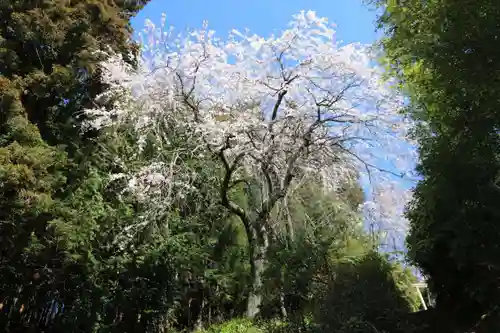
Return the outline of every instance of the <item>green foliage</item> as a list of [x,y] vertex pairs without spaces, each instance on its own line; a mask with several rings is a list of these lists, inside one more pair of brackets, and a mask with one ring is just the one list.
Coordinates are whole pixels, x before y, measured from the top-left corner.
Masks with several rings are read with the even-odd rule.
[[394,275],[395,267],[379,254],[373,251],[363,256],[339,263],[334,269],[335,277],[323,291],[323,299],[315,314],[316,321],[323,331],[328,332],[338,330],[342,332],[361,332],[365,329],[369,332],[405,332],[401,325],[404,321],[405,315],[412,310],[410,306],[410,301],[405,293],[412,286],[407,284],[402,287],[396,284]]
[[[315,190],[314,182],[306,183],[288,198],[287,206],[283,205],[278,207],[275,217],[277,228],[290,224],[274,236],[269,252],[269,264],[267,268],[265,279],[265,300],[262,309],[264,317],[271,318],[281,314],[280,306],[284,306],[290,317],[300,318],[310,311],[318,286],[328,281],[329,277],[328,267],[333,261],[346,255],[355,254],[348,247],[358,241],[362,252],[367,252],[368,243],[363,231],[360,227],[361,218],[355,209],[359,203],[345,203],[353,198],[345,195],[347,187],[340,193],[333,193],[325,194]],[[284,304],[280,305],[280,296],[284,298]],[[356,192],[357,188],[351,191]]]
[[[108,296],[102,273],[110,256],[116,249],[108,243],[106,225],[114,220],[126,221],[132,214],[127,204],[113,205],[105,191],[109,163],[96,166],[87,156],[97,152],[91,141],[79,135],[80,113],[105,86],[100,81],[96,65],[101,57],[93,52],[106,46],[126,55],[133,54],[138,47],[129,43],[130,29],[128,19],[145,1],[134,1],[126,3],[95,1],[36,1],[0,1],[0,161],[0,252],[0,302],[2,306],[0,325],[5,331],[39,330],[50,323],[53,328],[69,327],[90,332],[97,329],[103,300]],[[63,310],[66,317],[58,316]]]
[[500,170],[498,155],[500,151],[498,96],[500,92],[497,84],[500,62],[498,50],[500,29],[497,23],[500,13],[500,3],[491,0],[471,1],[409,1],[376,1],[387,6],[379,22],[389,36],[381,41],[391,74],[399,79],[401,87],[410,97],[408,112],[414,119],[423,121],[414,131],[420,145],[420,160],[418,171],[423,177],[416,188],[414,199],[408,210],[411,229],[407,240],[410,258],[429,276],[429,285],[437,297],[437,306],[453,314],[454,321],[463,322],[467,329],[495,304],[500,297],[497,285],[500,263],[500,248],[497,241],[500,235],[498,224],[500,192],[496,184]]
[[27,117],[38,127],[43,138],[52,144],[78,145],[78,114],[82,108],[90,105],[93,98],[105,88],[100,82],[96,64],[102,58],[93,51],[109,48],[122,53],[127,57],[137,51],[137,47],[129,43],[131,29],[128,20],[135,12],[143,6],[147,1],[106,2],[97,0],[78,1],[64,0],[48,0],[37,2],[22,0],[0,1],[0,11],[3,23],[0,29],[0,72],[2,76],[13,80],[22,97],[22,106]]
[[247,319],[235,319],[230,321],[220,324],[209,327],[207,330],[198,331],[195,333],[265,333],[262,329],[256,326],[251,320]]

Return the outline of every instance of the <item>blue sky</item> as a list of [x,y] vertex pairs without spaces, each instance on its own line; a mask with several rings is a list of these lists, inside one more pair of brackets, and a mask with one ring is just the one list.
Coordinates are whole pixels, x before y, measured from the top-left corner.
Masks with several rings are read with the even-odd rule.
[[331,23],[337,23],[338,38],[348,43],[352,42],[371,43],[375,41],[380,34],[375,32],[374,21],[376,17],[375,13],[362,4],[362,0],[289,0],[285,1],[271,0],[258,0],[248,1],[222,0],[212,1],[192,0],[188,1],[174,0],[153,0],[133,19],[132,24],[135,30],[142,29],[145,19],[150,18],[154,23],[159,23],[162,12],[167,13],[167,25],[172,25],[181,30],[188,27],[199,28],[204,20],[208,20],[210,29],[215,30],[220,36],[224,36],[233,28],[240,30],[247,28],[259,35],[265,36],[274,31],[278,31],[284,28],[291,19],[293,14],[297,13],[301,10],[315,10],[318,16],[328,17]]

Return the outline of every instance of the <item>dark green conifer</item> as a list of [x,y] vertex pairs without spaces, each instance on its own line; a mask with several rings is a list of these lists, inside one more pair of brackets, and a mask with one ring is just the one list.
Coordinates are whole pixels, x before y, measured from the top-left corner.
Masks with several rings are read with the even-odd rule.
[[[84,316],[97,312],[92,307],[99,304],[75,304],[81,291],[94,292],[88,278],[98,264],[89,246],[99,226],[97,222],[111,212],[101,193],[102,181],[99,177],[99,170],[84,156],[95,150],[94,140],[82,137],[80,132],[81,112],[104,88],[97,66],[102,57],[93,51],[109,48],[122,54],[132,62],[138,48],[130,42],[131,30],[129,19],[148,1],[78,0],[0,0],[0,290],[0,326],[4,331],[25,330],[41,325],[53,308],[64,304],[66,312],[85,308],[87,312],[74,320],[82,325],[80,329],[87,331],[93,324],[93,318]],[[90,300],[98,299],[99,295],[91,295]]]

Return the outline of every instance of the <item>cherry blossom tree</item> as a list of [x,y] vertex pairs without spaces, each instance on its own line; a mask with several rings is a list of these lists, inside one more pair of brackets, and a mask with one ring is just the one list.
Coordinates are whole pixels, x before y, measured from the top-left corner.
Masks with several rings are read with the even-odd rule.
[[[411,168],[413,155],[407,152],[406,134],[410,124],[398,114],[404,102],[382,77],[383,72],[375,66],[374,56],[369,47],[358,44],[343,44],[336,40],[334,26],[311,11],[303,11],[294,16],[286,31],[266,38],[233,30],[226,39],[220,39],[204,24],[202,29],[175,35],[172,28],[166,28],[164,17],[160,29],[148,21],[142,36],[144,46],[142,62],[138,69],[130,68],[119,56],[113,55],[102,65],[110,89],[96,100],[96,107],[87,111],[88,127],[101,128],[123,123],[133,124],[139,137],[139,146],[152,136],[159,151],[171,150],[170,158],[159,152],[142,170],[119,174],[115,178],[128,177],[128,189],[150,203],[152,211],[166,209],[181,196],[196,189],[190,183],[196,176],[183,161],[188,156],[208,154],[217,159],[223,171],[220,192],[221,204],[239,218],[244,226],[249,243],[252,283],[246,315],[253,317],[258,313],[261,297],[262,280],[270,238],[275,230],[271,217],[273,209],[302,182],[310,179],[321,180],[318,190],[335,191],[347,182],[357,181],[360,172],[368,176],[379,190],[388,179],[387,175],[404,177]],[[231,197],[232,189],[250,182],[259,184],[257,206],[246,208]],[[385,170],[376,163],[381,157],[398,164],[399,171]],[[396,187],[383,196],[382,204],[392,205],[389,195],[398,196]],[[184,143],[171,144],[171,138],[182,137]]]

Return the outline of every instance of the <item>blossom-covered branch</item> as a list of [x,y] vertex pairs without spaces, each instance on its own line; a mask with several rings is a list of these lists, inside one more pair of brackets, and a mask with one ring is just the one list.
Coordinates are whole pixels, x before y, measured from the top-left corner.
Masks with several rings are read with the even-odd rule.
[[[379,188],[388,181],[386,164],[398,164],[401,178],[413,167],[413,156],[406,137],[410,124],[399,115],[404,101],[382,77],[382,72],[375,64],[370,48],[359,44],[342,45],[335,39],[335,31],[325,18],[317,17],[313,11],[303,11],[294,16],[287,30],[278,35],[272,35],[266,38],[233,30],[226,39],[220,39],[206,26],[187,35],[173,35],[173,30],[163,26],[157,29],[150,21],[145,31],[144,58],[138,69],[133,69],[114,55],[103,66],[110,89],[99,98],[113,105],[112,110],[97,108],[87,111],[90,126],[99,128],[121,123],[134,124],[139,137],[154,137],[159,145],[180,134],[189,139],[189,146],[203,147],[198,153],[209,153],[218,158],[225,173],[221,190],[221,203],[242,219],[248,233],[256,232],[256,238],[269,226],[269,215],[274,206],[288,194],[294,181],[310,177],[321,180],[323,190],[335,191],[347,182],[357,180],[359,172],[369,174]],[[245,179],[254,179],[260,186],[261,204],[251,214],[230,199],[230,189],[237,183],[244,183]],[[159,187],[162,192],[172,193],[170,186],[180,180],[189,183],[190,170],[179,167],[166,169]],[[148,194],[152,189],[149,185],[144,188]],[[380,154],[386,161],[381,166]],[[186,185],[185,190],[197,190]],[[379,203],[394,204],[387,200]],[[152,158],[151,164],[160,162]],[[167,197],[164,206],[171,202]]]

